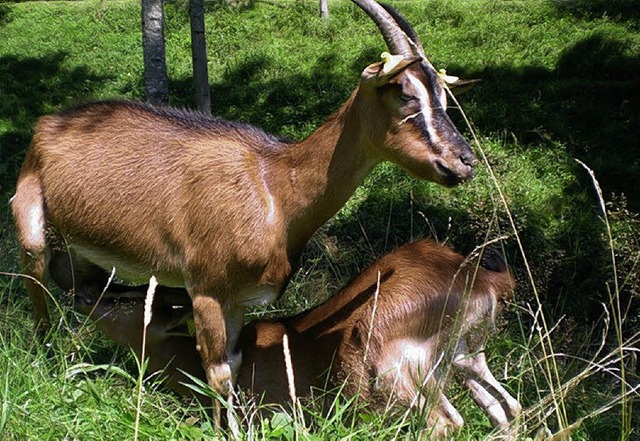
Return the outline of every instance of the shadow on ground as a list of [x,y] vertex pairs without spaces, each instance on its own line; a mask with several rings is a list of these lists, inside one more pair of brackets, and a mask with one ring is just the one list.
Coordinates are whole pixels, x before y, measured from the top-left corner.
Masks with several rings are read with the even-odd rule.
[[[602,186],[609,193],[636,195],[640,190],[640,54],[634,57],[625,55],[627,49],[624,43],[603,35],[593,35],[565,51],[554,70],[535,68],[516,70],[506,67],[490,67],[481,72],[466,72],[469,77],[480,76],[484,80],[466,109],[482,133],[506,131],[513,135],[522,146],[545,144],[549,140],[549,148],[558,148],[552,142],[558,141],[566,146],[567,152],[593,168]],[[630,208],[636,211],[640,210],[640,198],[629,199]]]
[[0,123],[8,124],[9,130],[5,131],[0,137],[0,194],[4,195],[13,190],[18,170],[30,141],[33,128],[38,117],[90,96],[107,78],[95,75],[86,67],[67,68],[64,64],[67,54],[62,51],[39,58],[14,56],[12,55],[0,57]]
[[588,19],[606,16],[615,21],[620,22],[626,22],[640,26],[640,0],[574,0],[570,1],[562,0],[551,0],[551,2],[556,8],[558,12],[582,19]]

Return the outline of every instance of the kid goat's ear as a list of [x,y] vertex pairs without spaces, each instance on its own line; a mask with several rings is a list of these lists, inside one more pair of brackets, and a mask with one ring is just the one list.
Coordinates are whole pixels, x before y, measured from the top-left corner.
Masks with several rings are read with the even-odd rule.
[[417,57],[406,58],[401,55],[392,55],[384,51],[381,56],[382,61],[371,64],[364,70],[361,76],[361,82],[373,85],[374,86],[380,86],[386,84],[390,79],[421,59]]

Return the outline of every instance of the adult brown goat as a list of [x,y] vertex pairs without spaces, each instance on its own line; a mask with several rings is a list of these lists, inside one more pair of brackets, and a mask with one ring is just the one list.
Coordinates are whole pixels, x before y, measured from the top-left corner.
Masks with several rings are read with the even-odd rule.
[[[500,254],[487,252],[480,267],[444,246],[423,239],[406,245],[382,257],[356,277],[336,295],[318,307],[291,318],[255,321],[242,328],[238,345],[244,356],[237,380],[240,388],[262,396],[265,403],[287,403],[289,399],[282,338],[288,336],[296,389],[300,396],[309,396],[313,391],[340,388],[348,396],[359,395],[371,405],[395,402],[402,407],[426,412],[426,432],[437,439],[462,426],[463,419],[444,394],[451,371],[471,391],[475,400],[486,412],[494,425],[505,426],[520,412],[520,404],[495,379],[488,368],[483,351],[488,332],[502,303],[511,296],[515,285]],[[191,311],[185,291],[161,289],[160,295],[153,305],[153,316],[148,330],[146,352],[150,358],[149,370],[163,370],[170,387],[183,395],[191,390],[184,384],[191,382],[179,370],[205,378],[187,324]],[[122,345],[131,346],[139,355],[141,350],[143,306],[146,287],[124,287],[116,285],[108,288],[97,301],[100,291],[79,293],[79,303],[103,332]],[[436,402],[432,408],[423,407]]]
[[26,287],[34,305],[36,325],[42,333],[50,326],[43,284],[51,248],[47,232],[66,245],[72,264],[75,286],[107,280],[107,271],[115,267],[119,278],[132,282],[147,280],[154,274],[162,286],[187,288],[193,306],[197,343],[209,385],[224,395],[232,389],[232,375],[241,361],[241,354],[234,352],[246,305],[270,303],[281,294],[304,247],[311,235],[340,209],[374,166],[385,159],[396,162],[416,177],[451,187],[473,176],[474,155],[446,114],[447,91],[443,81],[426,58],[413,30],[397,12],[372,0],[354,0],[376,23],[393,55],[366,68],[352,96],[320,127],[304,141],[288,144],[252,126],[209,118],[197,113],[122,101],[101,102],[78,106],[40,119],[20,173],[12,204],[26,277]]

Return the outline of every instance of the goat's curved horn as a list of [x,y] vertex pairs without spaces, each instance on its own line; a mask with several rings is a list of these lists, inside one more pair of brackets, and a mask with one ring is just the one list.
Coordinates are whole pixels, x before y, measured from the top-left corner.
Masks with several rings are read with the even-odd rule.
[[372,0],[351,0],[368,14],[378,27],[391,53],[408,57],[416,56],[413,50],[406,34],[400,27],[391,14],[377,2]]
[[410,40],[410,44],[413,48],[415,53],[422,58],[422,63],[430,67],[435,71],[435,69],[426,56],[422,45],[417,34],[407,19],[398,11],[394,8],[386,4],[380,4],[389,14],[393,18],[400,28],[407,36]]
[[422,45],[417,34],[407,19],[401,13],[391,6],[383,3],[384,4],[380,4],[385,10],[393,19],[404,33],[410,41],[410,45],[411,45],[415,53],[417,53],[423,60],[427,61]]

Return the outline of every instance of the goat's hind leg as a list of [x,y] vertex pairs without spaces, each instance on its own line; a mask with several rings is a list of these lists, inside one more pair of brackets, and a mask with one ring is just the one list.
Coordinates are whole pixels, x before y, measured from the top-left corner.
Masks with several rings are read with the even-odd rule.
[[26,290],[31,300],[34,310],[34,322],[37,337],[43,339],[51,327],[46,298],[47,294],[44,286],[46,273],[47,261],[46,235],[45,231],[46,225],[44,199],[39,179],[35,174],[26,172],[20,175],[15,195],[11,200],[12,210],[16,226],[18,239],[21,248],[20,253],[22,268],[26,276],[24,280]]

